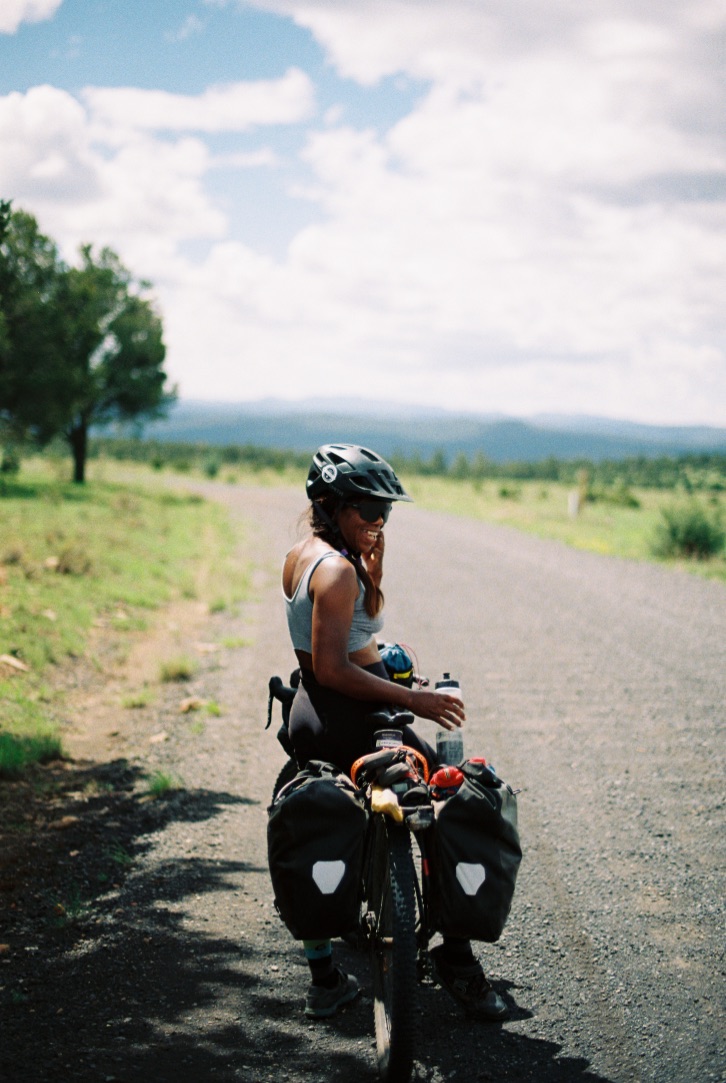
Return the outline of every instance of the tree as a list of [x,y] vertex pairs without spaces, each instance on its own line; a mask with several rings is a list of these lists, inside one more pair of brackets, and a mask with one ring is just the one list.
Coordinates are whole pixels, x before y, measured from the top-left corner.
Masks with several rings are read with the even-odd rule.
[[9,203],[2,203],[2,234],[0,238],[0,418],[6,439],[16,439],[27,435],[41,416],[46,392],[43,374],[56,370],[57,332],[53,324],[58,310],[57,295],[62,266],[54,243],[40,232],[34,218],[22,211],[11,213]]
[[63,323],[64,370],[66,379],[63,395],[65,420],[63,432],[71,447],[74,459],[74,481],[83,482],[89,429],[94,425],[160,416],[175,397],[175,392],[165,390],[166,377],[163,368],[165,353],[161,320],[150,301],[143,296],[149,285],[141,282],[135,288],[130,274],[113,251],[105,247],[96,258],[89,245],[81,248],[81,267],[67,270],[62,291],[65,316]]
[[175,397],[175,390],[167,390],[163,364],[165,357],[162,322],[147,294],[150,286],[145,281],[135,282],[114,251],[104,247],[96,256],[90,245],[81,246],[79,267],[70,267],[61,262],[53,243],[41,235],[32,216],[14,212],[0,250],[0,311],[5,315],[5,337],[0,326],[0,417],[43,445],[60,434],[69,442],[74,462],[74,482],[84,482],[89,430],[93,425],[161,416]]

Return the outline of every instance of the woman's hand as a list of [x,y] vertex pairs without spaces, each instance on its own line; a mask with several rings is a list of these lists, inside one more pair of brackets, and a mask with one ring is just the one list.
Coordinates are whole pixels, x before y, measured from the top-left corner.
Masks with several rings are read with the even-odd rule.
[[383,571],[383,559],[385,547],[385,537],[382,530],[379,532],[375,542],[370,552],[364,554],[362,558],[366,569],[373,583],[376,587],[380,587]]
[[436,692],[414,691],[410,698],[410,710],[419,717],[433,721],[447,730],[453,730],[461,727],[466,718],[463,702],[459,699],[449,694]]

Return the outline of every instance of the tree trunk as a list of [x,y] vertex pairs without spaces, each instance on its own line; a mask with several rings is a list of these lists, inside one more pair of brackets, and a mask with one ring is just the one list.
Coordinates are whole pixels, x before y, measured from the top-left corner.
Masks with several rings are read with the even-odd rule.
[[74,470],[73,479],[74,483],[83,484],[85,481],[85,469],[87,454],[88,432],[87,423],[81,420],[70,432],[68,438],[72,451],[74,463]]

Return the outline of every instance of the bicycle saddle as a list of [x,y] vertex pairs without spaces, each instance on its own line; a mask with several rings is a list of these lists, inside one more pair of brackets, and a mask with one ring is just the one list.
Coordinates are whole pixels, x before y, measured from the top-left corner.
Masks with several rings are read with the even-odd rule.
[[375,727],[381,729],[388,728],[401,729],[405,726],[414,724],[415,719],[413,713],[404,709],[392,707],[383,707],[367,715],[367,721],[371,722]]

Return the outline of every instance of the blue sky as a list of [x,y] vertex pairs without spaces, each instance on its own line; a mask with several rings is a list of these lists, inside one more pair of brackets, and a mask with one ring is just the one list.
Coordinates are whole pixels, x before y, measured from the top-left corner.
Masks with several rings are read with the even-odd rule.
[[726,323],[724,297],[726,214],[723,78],[726,11],[721,0],[600,0],[597,5],[560,0],[306,0],[2,0],[0,7],[0,196],[31,212],[72,262],[81,242],[113,246],[136,276],[151,279],[165,325],[168,373],[183,397],[233,401],[350,397],[430,403],[465,412],[598,414],[660,423],[726,425]]

